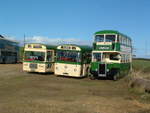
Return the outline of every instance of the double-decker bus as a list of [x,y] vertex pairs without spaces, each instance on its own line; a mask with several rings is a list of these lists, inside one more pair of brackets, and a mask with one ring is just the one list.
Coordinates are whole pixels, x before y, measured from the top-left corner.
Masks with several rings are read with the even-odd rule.
[[90,71],[90,77],[93,79],[99,77],[109,77],[115,80],[120,76],[128,73],[132,67],[131,62],[132,64],[132,43],[131,38],[117,31],[111,30],[101,30],[103,31],[99,31],[94,34],[94,39],[92,55],[92,59]]
[[19,43],[15,41],[8,39],[7,39],[1,35],[0,36],[0,63],[5,63],[3,64],[8,63],[17,63],[17,62],[19,58],[18,59],[19,55],[19,44],[18,46]]
[[50,72],[54,72],[54,67],[55,57],[55,53],[56,47],[51,45],[47,45],[41,44],[32,43],[30,44],[26,44],[24,49],[23,64],[23,70],[29,72],[36,72],[43,73]]
[[88,46],[82,46],[71,44],[66,44],[68,45],[64,44],[66,45],[61,45],[57,47],[56,55],[55,68],[55,75],[60,75],[74,77],[83,77],[87,75],[88,75],[89,69],[91,58],[91,56],[92,48]]

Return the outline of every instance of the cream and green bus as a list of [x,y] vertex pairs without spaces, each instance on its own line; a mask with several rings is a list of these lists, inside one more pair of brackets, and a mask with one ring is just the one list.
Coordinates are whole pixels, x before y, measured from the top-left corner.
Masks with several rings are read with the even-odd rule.
[[83,77],[88,75],[89,69],[91,58],[91,54],[92,48],[88,46],[82,46],[70,44],[66,44],[68,45],[61,45],[57,47],[56,53],[55,70],[55,75],[75,77]]
[[56,48],[55,46],[40,44],[33,43],[31,44],[26,44],[24,50],[23,65],[23,71],[32,72],[37,72],[41,73],[54,72],[54,68],[55,56],[55,52]]
[[126,75],[132,68],[132,42],[131,38],[124,34],[117,31],[111,30],[101,30],[103,31],[99,31],[94,34],[93,50],[92,53],[92,59],[90,73],[91,71],[90,77],[93,78],[103,77],[107,77],[111,78],[115,80],[123,75]]

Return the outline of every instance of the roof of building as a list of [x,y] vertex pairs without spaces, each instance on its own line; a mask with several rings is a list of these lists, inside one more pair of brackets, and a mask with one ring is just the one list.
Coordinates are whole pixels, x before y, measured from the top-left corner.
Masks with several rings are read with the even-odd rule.
[[18,45],[19,42],[9,39],[5,38],[4,36],[0,35],[0,40],[4,40],[9,41],[15,43],[17,43]]

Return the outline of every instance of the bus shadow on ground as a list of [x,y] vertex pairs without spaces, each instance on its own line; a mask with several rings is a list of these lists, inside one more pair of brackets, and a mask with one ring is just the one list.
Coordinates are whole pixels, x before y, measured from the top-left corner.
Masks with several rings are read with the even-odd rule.
[[[56,77],[66,78],[75,79],[82,79],[89,78],[87,76],[79,77],[68,76],[62,75],[57,75]],[[55,75],[54,74],[54,76],[55,76]]]
[[40,76],[51,76],[55,74],[52,72],[43,73],[35,72],[27,72],[27,74],[31,74],[37,76],[35,75]]

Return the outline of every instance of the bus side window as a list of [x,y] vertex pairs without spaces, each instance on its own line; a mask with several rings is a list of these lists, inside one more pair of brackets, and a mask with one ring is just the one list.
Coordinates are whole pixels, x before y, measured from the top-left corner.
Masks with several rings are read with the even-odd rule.
[[118,54],[110,54],[110,60],[119,60],[120,59],[120,55]]
[[117,35],[117,42],[120,42],[120,37],[121,36]]
[[119,35],[120,42],[122,45],[122,39],[121,35]]

